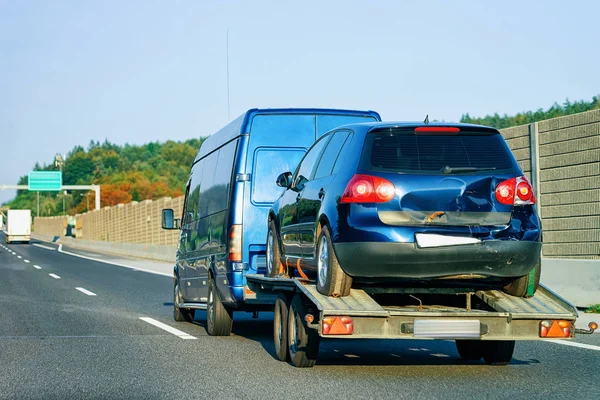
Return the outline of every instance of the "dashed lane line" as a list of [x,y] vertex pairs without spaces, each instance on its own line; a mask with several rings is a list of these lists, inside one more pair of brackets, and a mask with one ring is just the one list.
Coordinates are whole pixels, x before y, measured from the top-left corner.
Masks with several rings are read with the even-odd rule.
[[80,287],[76,287],[75,289],[89,296],[96,296],[96,294],[84,288]]
[[148,317],[139,317],[141,320],[166,331],[182,339],[197,339],[197,338],[177,329],[170,326]]
[[40,270],[38,269],[43,269],[41,267],[37,265],[33,265],[34,268]]
[[61,277],[55,274],[51,273],[49,273],[49,276],[53,277],[55,279],[61,279]]
[[30,261],[26,259],[22,260],[26,263],[30,263]]

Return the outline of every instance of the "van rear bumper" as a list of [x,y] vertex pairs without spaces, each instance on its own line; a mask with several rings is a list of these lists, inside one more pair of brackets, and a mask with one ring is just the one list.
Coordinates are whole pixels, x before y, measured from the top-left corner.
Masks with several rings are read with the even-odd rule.
[[341,267],[349,275],[355,278],[406,278],[410,279],[437,278],[473,274],[487,277],[510,278],[524,276],[532,270],[540,259],[541,253],[541,243],[529,241],[513,241],[491,240],[476,244],[438,247],[432,248],[419,248],[413,243],[366,242],[334,243],[334,249]]

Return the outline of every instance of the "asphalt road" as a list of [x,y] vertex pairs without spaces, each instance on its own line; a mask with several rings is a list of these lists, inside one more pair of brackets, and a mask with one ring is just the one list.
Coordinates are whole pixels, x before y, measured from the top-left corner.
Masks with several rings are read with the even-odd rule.
[[[271,336],[271,314],[265,313],[257,320],[246,314],[235,315],[234,334],[230,337],[209,337],[205,329],[205,313],[198,311],[194,323],[177,323],[172,320],[171,278],[75,257],[32,245],[6,245],[0,233],[0,324],[0,399],[59,399],[78,398],[118,399],[227,398],[270,399],[401,398],[421,399],[456,398],[597,398],[600,394],[600,335],[579,336],[575,341],[593,346],[582,348],[546,342],[518,342],[513,362],[505,367],[489,367],[480,362],[470,363],[460,361],[452,341],[379,341],[337,340],[323,341],[317,365],[311,369],[297,369],[275,359]],[[148,318],[183,332],[179,337],[139,318]]]

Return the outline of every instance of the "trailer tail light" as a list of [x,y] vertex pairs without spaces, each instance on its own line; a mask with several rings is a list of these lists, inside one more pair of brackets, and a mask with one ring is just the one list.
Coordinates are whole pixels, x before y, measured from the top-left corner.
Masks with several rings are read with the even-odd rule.
[[543,338],[570,338],[572,334],[572,329],[573,327],[571,322],[566,320],[545,320],[540,323],[540,327],[539,336]]
[[519,176],[521,177],[512,178],[504,181],[497,185],[495,192],[496,198],[500,203],[510,205],[531,205],[536,203],[536,201],[531,185],[525,176]]
[[360,174],[355,174],[347,185],[343,195],[340,200],[340,203],[382,203],[387,202],[393,199],[395,195],[395,187],[391,182],[385,179],[375,176]]
[[228,238],[228,254],[230,262],[242,262],[242,227],[241,223],[236,225],[232,225],[229,231]]
[[329,316],[323,318],[322,323],[322,335],[349,335],[353,334],[354,330],[353,319],[347,316]]

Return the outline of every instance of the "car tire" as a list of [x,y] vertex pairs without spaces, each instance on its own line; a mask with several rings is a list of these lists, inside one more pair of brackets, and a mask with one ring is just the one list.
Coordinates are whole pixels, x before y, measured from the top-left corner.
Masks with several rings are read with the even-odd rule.
[[288,323],[288,348],[290,360],[293,365],[300,368],[309,368],[315,365],[318,355],[320,340],[318,333],[314,330],[307,327],[305,320],[305,308],[299,295],[295,295],[292,300],[289,310]]
[[482,341],[478,340],[456,340],[456,347],[459,354],[462,360],[469,361],[476,361],[480,360],[483,356],[484,350],[484,345]]
[[180,322],[192,322],[194,318],[194,310],[190,310],[179,308],[178,306],[181,302],[181,295],[179,287],[178,281],[179,280],[175,279],[174,287],[173,306],[173,317],[175,321]]
[[[507,285],[503,287],[504,292],[513,296],[518,297],[532,297],[538,289],[541,273],[541,258],[537,263],[534,269],[533,278],[533,282],[531,282],[531,273],[521,277],[515,280]],[[533,285],[533,289],[529,292],[529,287],[531,283]]]
[[267,238],[267,249],[266,254],[267,258],[266,262],[267,266],[267,277],[278,277],[287,276],[287,272],[286,269],[281,261],[281,254],[280,250],[279,243],[276,226],[274,221],[270,221],[268,233]]
[[319,293],[327,296],[340,297],[344,297],[350,294],[352,283],[352,278],[345,273],[340,266],[334,251],[331,236],[328,227],[324,226],[319,235],[317,241],[317,284],[316,286]]
[[229,336],[231,333],[233,320],[232,315],[232,311],[227,308],[222,302],[216,289],[216,285],[213,278],[209,277],[209,284],[207,308],[207,331],[210,336]]
[[289,361],[290,359],[288,349],[288,319],[290,303],[289,299],[281,293],[276,300],[274,308],[274,315],[273,334],[275,351],[277,358],[281,361]]
[[487,365],[502,366],[507,365],[512,359],[514,353],[515,345],[515,340],[511,341],[485,341],[483,349],[483,358]]

